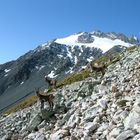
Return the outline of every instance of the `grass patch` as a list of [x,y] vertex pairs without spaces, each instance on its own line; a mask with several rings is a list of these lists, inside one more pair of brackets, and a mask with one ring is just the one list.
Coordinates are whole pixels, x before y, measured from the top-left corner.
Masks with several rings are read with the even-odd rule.
[[138,49],[138,46],[132,46],[127,48],[126,47],[126,51],[133,52],[137,49]]
[[23,109],[28,107],[31,106],[36,103],[37,99],[37,96],[35,95],[31,95],[33,96],[28,97],[24,100],[22,101],[18,104],[14,106],[5,112],[5,114],[9,114],[15,112],[16,112]]
[[63,86],[71,84],[78,81],[81,81],[90,76],[90,72],[87,70],[83,70],[83,71],[76,73],[73,74],[67,77],[62,81],[61,80],[59,84],[58,82],[57,88],[63,87]]
[[100,65],[105,64],[107,67],[112,64],[115,63],[121,59],[120,53],[118,54],[119,53],[115,54],[111,54],[113,55],[109,54],[104,55],[97,59],[93,61],[92,60],[92,64],[96,63]]

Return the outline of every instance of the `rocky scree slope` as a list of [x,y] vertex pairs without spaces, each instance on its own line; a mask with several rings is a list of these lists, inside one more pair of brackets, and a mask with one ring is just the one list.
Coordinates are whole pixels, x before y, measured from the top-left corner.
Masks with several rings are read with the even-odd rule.
[[44,110],[40,110],[40,103],[38,102],[32,106],[14,113],[4,116],[4,115],[0,117],[0,138],[3,140],[7,138],[29,140],[62,140],[60,139],[69,140],[129,140],[140,140],[140,48],[138,47],[136,48],[130,49],[120,54],[120,60],[111,64],[108,68],[103,78],[98,77],[96,80],[92,76],[82,81],[74,83],[70,85],[65,86],[61,89],[56,89],[53,93],[55,97],[55,105],[53,111],[49,110],[47,103]]

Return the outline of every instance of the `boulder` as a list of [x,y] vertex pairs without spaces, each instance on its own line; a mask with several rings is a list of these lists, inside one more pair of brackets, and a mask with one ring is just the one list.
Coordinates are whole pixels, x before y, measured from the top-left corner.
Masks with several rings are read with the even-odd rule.
[[42,111],[41,109],[41,116],[43,120],[45,120],[49,121],[51,117],[53,117],[55,112],[52,110],[43,109]]
[[128,138],[132,138],[136,135],[136,131],[134,130],[127,130],[125,131],[124,131],[117,136],[116,139],[117,140],[127,140]]
[[42,118],[39,113],[37,114],[33,117],[29,123],[28,127],[28,131],[30,131],[30,132],[35,130],[40,123],[42,122]]

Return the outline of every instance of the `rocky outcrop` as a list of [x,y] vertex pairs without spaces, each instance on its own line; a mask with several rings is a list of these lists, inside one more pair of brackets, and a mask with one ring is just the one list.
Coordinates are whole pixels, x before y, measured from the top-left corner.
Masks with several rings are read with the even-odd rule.
[[45,106],[45,110],[40,110],[40,103],[38,102],[30,107],[7,116],[1,116],[0,121],[0,138],[4,140],[9,137],[11,138],[15,137],[19,139],[28,140],[45,140],[43,139],[52,140],[58,140],[62,139],[75,140],[97,140],[95,139],[104,140],[128,140],[126,139],[139,140],[140,138],[140,70],[140,57],[139,53],[140,49],[139,48],[132,51],[127,51],[122,54],[120,60],[110,65],[107,70],[103,78],[98,77],[97,79],[90,77],[82,81],[71,84],[66,86],[61,89],[56,89],[53,93],[55,97],[53,111],[50,111],[48,105]]

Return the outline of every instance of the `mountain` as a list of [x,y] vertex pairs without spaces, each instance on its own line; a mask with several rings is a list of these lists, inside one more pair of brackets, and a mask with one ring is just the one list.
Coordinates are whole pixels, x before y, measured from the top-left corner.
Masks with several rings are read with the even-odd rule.
[[120,34],[115,33],[111,32],[113,33],[104,33],[100,31],[95,31],[97,32],[87,33],[87,32],[75,34],[67,37],[66,38],[56,39],[55,42],[62,44],[68,45],[71,46],[84,46],[82,45],[89,47],[95,47],[100,49],[104,52],[103,53],[107,51],[113,47],[117,45],[119,45],[127,47],[131,46],[135,44],[138,44],[139,42],[139,40],[134,36],[130,37],[126,37],[125,35],[118,33]]
[[[54,101],[53,99],[54,106],[52,110],[47,102],[46,103],[43,109],[38,98],[33,104],[23,109],[21,105],[27,104],[27,102],[23,102],[14,108],[19,107],[17,112],[13,112],[13,109],[11,114],[6,114],[0,115],[0,140],[7,140],[9,139],[14,140],[79,140],[140,140],[140,52],[140,47],[134,47],[128,48],[121,53],[119,53],[117,57],[117,61],[111,61],[106,70],[105,74],[101,77],[97,74],[95,79],[94,72],[87,78],[72,83],[68,85],[57,88],[49,94],[51,94],[54,96]],[[32,97],[27,100],[31,102]]]
[[98,58],[109,51],[109,53],[113,52],[114,53],[122,51],[124,48],[138,44],[139,44],[139,40],[134,36],[130,37],[126,37],[126,36],[122,34],[113,33],[104,33],[100,31],[92,32],[91,33],[83,32],[68,36],[68,37],[56,39],[40,45],[35,49],[28,52],[14,61],[8,62],[4,64],[0,65],[0,110],[15,102],[20,100],[34,92],[34,89],[39,87],[46,88],[47,84],[45,83],[44,76],[47,75],[52,78],[56,78],[56,79],[60,80],[69,75],[73,73],[78,71],[83,68],[91,61]]

